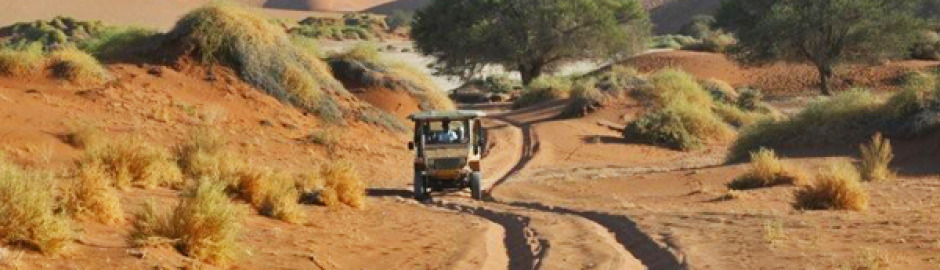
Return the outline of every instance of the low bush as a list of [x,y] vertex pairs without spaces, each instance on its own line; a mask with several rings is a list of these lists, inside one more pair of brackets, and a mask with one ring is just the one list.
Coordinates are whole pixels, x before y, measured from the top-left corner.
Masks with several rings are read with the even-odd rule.
[[726,52],[730,48],[737,43],[737,39],[730,34],[719,31],[715,31],[702,38],[699,42],[687,45],[682,47],[683,50],[710,52],[719,53]]
[[545,102],[567,98],[572,88],[572,84],[571,80],[565,78],[547,77],[542,77],[532,82],[513,103],[513,108],[521,108]]
[[106,27],[94,36],[88,39],[78,42],[78,48],[91,54],[99,58],[105,58],[136,47],[150,47],[153,42],[153,38],[159,34],[156,31],[148,29],[135,27]]
[[872,138],[870,143],[860,145],[861,159],[860,168],[862,179],[868,181],[883,181],[890,180],[894,177],[894,173],[889,166],[894,157],[890,141],[877,132]]
[[20,48],[16,48],[12,46],[0,46],[0,75],[5,75],[21,77],[40,71],[44,65],[45,60],[42,45],[38,43],[34,43]]
[[63,141],[74,147],[80,148],[84,148],[99,144],[104,141],[103,135],[99,129],[92,124],[87,122],[75,122],[67,124],[68,131],[63,135]]
[[365,196],[366,198],[365,186],[355,168],[350,162],[340,161],[328,164],[323,166],[320,171],[320,175],[323,179],[324,187],[320,194],[319,198],[320,202],[329,207],[336,207],[344,204],[356,208],[363,208],[365,205]]
[[707,79],[702,81],[701,82],[701,86],[711,95],[714,100],[718,102],[723,103],[733,104],[738,101],[740,95],[731,85],[723,81],[714,79]]
[[940,33],[931,31],[925,31],[921,38],[915,41],[911,50],[911,57],[916,59],[929,60],[940,60]]
[[71,223],[66,216],[55,211],[60,207],[56,202],[54,191],[54,183],[49,175],[45,174],[26,172],[8,163],[0,157],[0,218],[0,244],[11,245],[20,245],[35,249],[43,253],[52,254],[62,251],[74,238]]
[[861,178],[855,166],[848,162],[835,162],[830,164],[816,175],[815,180],[809,185],[799,190],[795,194],[796,203],[795,207],[800,209],[815,210],[823,210],[827,209],[842,210],[852,210],[859,211],[867,209],[869,198],[868,194],[860,182]]
[[165,187],[180,187],[183,181],[181,173],[169,151],[163,148],[149,144],[139,137],[121,138],[111,143],[92,146],[86,149],[85,155],[79,162],[79,167],[102,167],[93,169],[103,171],[115,186],[119,188],[127,188],[134,185],[146,188]]
[[23,22],[14,24],[8,28],[11,43],[37,43],[41,44],[45,47],[50,47],[53,45],[66,45],[98,35],[105,27],[100,21],[81,21],[68,17],[58,16],[48,21],[39,20],[31,22]]
[[223,265],[238,257],[240,250],[238,239],[242,233],[242,227],[241,223],[245,215],[245,209],[231,202],[225,191],[225,185],[221,180],[201,179],[198,184],[181,194],[181,201],[168,213],[161,213],[153,202],[148,203],[142,212],[137,213],[130,239],[133,244],[140,246],[155,242],[166,242],[158,239],[168,239],[179,251],[187,256],[214,264]]
[[729,158],[733,160],[741,159],[749,152],[763,147],[770,148],[785,146],[800,146],[859,142],[878,132],[894,137],[912,137],[925,134],[940,127],[940,93],[934,79],[910,79],[905,89],[891,97],[887,101],[883,101],[866,90],[857,89],[844,92],[832,97],[818,99],[810,103],[808,107],[788,120],[763,120],[746,128],[732,146]]
[[686,46],[700,42],[699,40],[695,38],[690,36],[680,35],[664,35],[660,36],[655,36],[648,42],[647,47],[653,49],[680,49]]
[[607,96],[595,87],[593,82],[588,82],[586,83],[576,83],[571,92],[570,97],[570,101],[564,110],[563,114],[573,117],[580,117],[591,113],[601,108],[607,99]]
[[725,122],[733,126],[738,128],[750,125],[770,116],[756,112],[743,110],[739,107],[725,103],[717,103],[712,111]]
[[258,210],[261,214],[293,223],[300,223],[305,216],[299,204],[300,194],[296,187],[295,181],[288,175],[280,173],[275,173],[268,169],[248,167],[244,167],[237,172],[237,190],[238,195],[247,201]]
[[667,147],[678,150],[694,150],[706,143],[723,142],[732,139],[736,133],[733,127],[726,122],[722,117],[729,118],[736,117],[738,122],[746,122],[745,113],[735,109],[731,110],[728,106],[719,106],[709,93],[689,74],[675,70],[663,70],[649,76],[649,85],[638,89],[634,94],[642,100],[650,100],[654,109],[649,113],[632,122],[625,128],[624,136],[629,140]]
[[809,178],[803,170],[791,164],[779,160],[773,150],[765,149],[761,149],[751,153],[751,157],[750,170],[745,174],[737,178],[728,184],[729,189],[739,190],[759,188],[786,184],[802,186],[808,184]]
[[183,174],[195,179],[207,178],[218,179],[228,182],[233,187],[237,185],[236,174],[244,166],[244,162],[234,153],[226,147],[227,141],[221,134],[214,130],[206,127],[193,129],[185,141],[176,149],[177,163]]
[[104,170],[105,166],[98,164],[90,164],[86,163],[78,167],[74,177],[64,188],[65,206],[72,215],[81,218],[95,220],[109,224],[116,224],[124,221],[124,215],[123,208],[116,190],[112,185],[111,177],[108,172]]
[[655,105],[662,106],[666,106],[671,103],[681,102],[696,106],[707,108],[711,108],[714,104],[713,98],[697,81],[692,75],[682,71],[671,69],[664,69],[648,76],[650,86],[640,89],[639,93],[644,96],[652,97]]
[[236,70],[241,78],[280,100],[294,105],[322,117],[326,114],[330,114],[330,122],[343,117],[337,115],[336,102],[330,94],[348,94],[341,84],[330,74],[329,69],[317,56],[294,45],[287,34],[262,16],[236,4],[218,2],[199,8],[185,15],[168,35],[167,42],[190,50],[185,53],[195,56],[205,63],[226,65]]
[[106,68],[99,63],[97,59],[85,52],[75,47],[68,46],[51,52],[49,56],[49,63],[54,75],[58,77],[80,85],[99,85],[114,79]]
[[690,133],[683,120],[676,112],[667,110],[658,110],[645,114],[640,118],[628,124],[624,130],[623,135],[628,141],[632,141],[670,148],[683,151],[697,149],[703,146],[702,140]]

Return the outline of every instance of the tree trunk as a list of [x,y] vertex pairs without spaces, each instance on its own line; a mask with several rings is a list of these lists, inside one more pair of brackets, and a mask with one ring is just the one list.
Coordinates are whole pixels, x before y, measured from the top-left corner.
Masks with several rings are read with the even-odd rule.
[[819,74],[820,84],[820,88],[823,94],[828,96],[832,95],[830,87],[830,82],[833,77],[833,73],[831,65],[826,64],[818,64],[817,67]]
[[542,64],[522,64],[519,68],[520,73],[523,85],[527,86],[533,81],[542,75]]

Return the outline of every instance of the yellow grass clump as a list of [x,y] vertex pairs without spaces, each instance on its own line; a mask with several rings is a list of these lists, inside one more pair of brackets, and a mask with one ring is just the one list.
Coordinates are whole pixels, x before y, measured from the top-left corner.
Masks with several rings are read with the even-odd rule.
[[350,162],[340,161],[326,165],[321,168],[321,175],[324,182],[324,187],[319,196],[321,203],[330,207],[337,207],[343,204],[356,208],[363,208],[365,205],[365,199],[366,195],[365,186],[360,176],[355,170],[354,166]]
[[776,185],[789,184],[801,186],[808,184],[809,178],[803,170],[791,164],[781,161],[772,150],[762,148],[759,150],[751,153],[750,171],[728,184],[729,188],[737,190],[747,189],[751,189]]
[[68,130],[64,135],[64,141],[70,145],[80,148],[84,148],[102,142],[103,136],[98,128],[89,123],[79,122],[68,124]]
[[111,179],[107,172],[103,169],[106,167],[98,164],[84,164],[79,167],[75,176],[64,189],[65,207],[75,216],[99,221],[110,224],[116,224],[124,221],[124,212],[119,198],[117,192],[111,184]]
[[176,150],[178,160],[178,164],[184,174],[194,179],[209,178],[219,179],[228,183],[231,187],[237,186],[236,173],[244,167],[244,162],[239,159],[236,154],[226,148],[227,141],[221,134],[214,130],[207,128],[197,128],[190,132],[187,140],[182,143]]
[[119,188],[127,188],[133,185],[146,188],[167,187],[179,187],[183,181],[182,175],[170,153],[167,149],[149,144],[139,137],[129,137],[110,143],[92,146],[86,150],[85,157],[79,161],[79,166],[99,166],[112,180],[115,186]]
[[849,162],[835,162],[830,164],[818,173],[814,181],[809,185],[797,191],[795,195],[796,201],[795,206],[800,209],[821,210],[828,209],[861,211],[867,209],[868,205],[869,197],[867,192],[861,184],[861,177],[856,167]]
[[45,59],[43,55],[42,46],[40,43],[35,43],[20,49],[16,49],[4,46],[0,46],[0,75],[21,76],[25,76],[38,71],[43,67]]
[[62,251],[74,238],[71,223],[67,217],[55,212],[58,207],[56,202],[53,185],[49,175],[36,173],[26,172],[8,163],[0,158],[0,244],[26,246],[48,254],[54,254]]
[[186,14],[168,35],[170,40],[193,48],[188,53],[200,58],[204,63],[228,65],[237,71],[243,80],[252,84],[281,101],[288,102],[305,110],[319,114],[329,113],[331,118],[335,118],[335,102],[331,97],[327,97],[323,92],[346,92],[341,84],[333,78],[325,64],[309,49],[309,44],[293,41],[285,32],[262,15],[235,3],[214,2]]
[[879,133],[876,133],[869,144],[860,145],[861,156],[862,160],[860,164],[860,168],[862,179],[868,181],[884,181],[893,179],[895,174],[889,167],[890,164],[894,157],[890,141]]
[[299,205],[300,193],[296,187],[296,182],[288,175],[281,173],[275,173],[268,169],[263,169],[250,167],[246,167],[238,171],[237,176],[238,186],[237,193],[244,199],[257,209],[263,215],[283,220],[293,224],[301,223],[306,216]]
[[245,209],[231,202],[225,192],[225,186],[223,182],[216,180],[203,179],[196,185],[182,194],[180,203],[169,213],[161,213],[153,202],[148,203],[142,212],[137,213],[130,240],[137,246],[145,245],[156,242],[167,242],[159,239],[167,239],[181,252],[190,257],[219,265],[224,265],[235,259],[240,252],[238,239],[242,233],[242,227],[241,223],[246,214]]
[[706,107],[710,109],[713,105],[713,99],[709,94],[696,80],[693,76],[682,71],[670,69],[665,69],[652,74],[649,77],[650,86],[640,90],[653,97],[656,102],[662,106],[668,106],[668,104],[676,102],[684,102],[694,106]]
[[80,85],[97,85],[110,81],[112,77],[105,67],[100,64],[93,56],[75,47],[70,46],[53,51],[49,56],[49,62],[54,74],[58,77]]

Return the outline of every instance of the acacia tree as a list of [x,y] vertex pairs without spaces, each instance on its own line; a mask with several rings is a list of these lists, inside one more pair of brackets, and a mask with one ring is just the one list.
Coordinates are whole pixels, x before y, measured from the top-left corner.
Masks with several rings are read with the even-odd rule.
[[534,79],[566,62],[588,59],[608,59],[631,55],[643,49],[651,29],[647,13],[636,0],[435,0],[432,4],[417,12],[412,27],[412,36],[419,51],[437,58],[435,66],[440,74],[470,77],[477,74],[485,65],[496,64],[520,72],[524,84],[528,85]]
[[910,1],[886,0],[730,0],[723,2],[717,16],[718,25],[733,32],[739,40],[738,53],[743,59],[756,62],[781,60],[812,63],[818,70],[821,92],[830,95],[830,82],[834,75],[834,68],[839,64],[850,61],[873,61],[906,54],[922,25],[922,21],[914,16]]

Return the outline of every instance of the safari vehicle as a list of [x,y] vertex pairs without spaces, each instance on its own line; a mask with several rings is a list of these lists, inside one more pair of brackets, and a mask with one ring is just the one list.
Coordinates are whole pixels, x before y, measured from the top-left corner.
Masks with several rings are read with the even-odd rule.
[[472,197],[478,200],[482,198],[481,175],[481,167],[480,162],[485,152],[485,135],[480,119],[485,116],[484,112],[460,110],[456,111],[427,111],[414,114],[408,117],[415,123],[414,140],[408,144],[409,148],[417,153],[414,162],[414,195],[417,200],[427,199],[430,191],[460,190],[470,188]]

